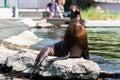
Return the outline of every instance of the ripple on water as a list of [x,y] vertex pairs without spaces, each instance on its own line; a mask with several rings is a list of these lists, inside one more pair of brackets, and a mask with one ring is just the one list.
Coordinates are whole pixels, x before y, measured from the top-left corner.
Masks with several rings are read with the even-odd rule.
[[103,70],[114,73],[120,73],[120,60],[108,60],[108,61],[102,64],[99,64],[99,65],[101,68]]

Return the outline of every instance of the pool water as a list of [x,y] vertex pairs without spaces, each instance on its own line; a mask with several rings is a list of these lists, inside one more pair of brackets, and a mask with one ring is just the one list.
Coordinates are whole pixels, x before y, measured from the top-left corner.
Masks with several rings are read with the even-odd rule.
[[[101,56],[105,58],[112,59],[120,59],[120,45],[119,47],[120,43],[120,28],[103,28],[105,27],[99,28],[101,27],[94,28],[90,27],[92,28],[86,28],[88,37],[89,48],[90,54],[95,54]],[[47,42],[51,42],[54,43],[54,41],[58,41],[63,39],[66,28],[54,28],[54,30],[53,28],[51,32],[50,29],[46,29],[49,30],[45,32],[40,30],[36,31],[35,33],[38,37],[42,37],[46,39]],[[49,39],[51,40],[48,40]]]

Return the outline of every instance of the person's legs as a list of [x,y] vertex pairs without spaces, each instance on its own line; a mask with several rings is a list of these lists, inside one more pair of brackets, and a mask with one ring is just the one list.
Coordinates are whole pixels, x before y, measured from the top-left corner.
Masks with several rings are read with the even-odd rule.
[[62,13],[57,14],[59,15],[59,17],[63,19],[64,17]]
[[52,12],[49,13],[49,18],[53,18],[54,17],[54,13]]

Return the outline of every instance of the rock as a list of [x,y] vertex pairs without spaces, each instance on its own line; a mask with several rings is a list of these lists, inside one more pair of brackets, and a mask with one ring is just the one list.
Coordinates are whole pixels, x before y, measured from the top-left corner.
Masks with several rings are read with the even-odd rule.
[[[86,60],[82,58],[71,58],[63,60],[59,60],[54,62],[50,64],[49,60],[53,58],[56,58],[54,57],[48,56],[50,57],[48,57],[43,61],[42,65],[43,66],[39,68],[41,69],[36,69],[35,73],[36,72],[40,73],[38,74],[44,77],[56,77],[54,76],[64,79],[70,79],[74,78],[77,79],[75,78],[86,79],[97,79],[99,75],[101,70],[97,64],[97,63],[94,62],[89,60]],[[28,53],[24,51],[20,50],[21,51],[17,51],[19,52],[11,56],[7,57],[7,66],[13,66],[13,70],[20,71],[27,69],[29,69],[25,72],[24,70],[25,73],[30,73],[30,69],[32,64],[33,64],[35,57],[34,57]]]
[[[92,80],[93,79],[97,79],[99,76],[100,78],[99,73],[101,76],[102,78],[109,77],[114,78],[114,76],[115,74],[118,78],[119,76],[119,74],[116,75],[117,72],[118,74],[120,70],[119,69],[120,65],[120,60],[107,60],[101,57],[92,55],[92,57],[90,59],[92,60],[86,60],[81,58],[68,58],[70,59],[60,60],[56,61],[51,64],[50,64],[49,60],[56,57],[48,57],[43,61],[42,65],[43,66],[38,68],[40,69],[37,69],[34,71],[40,73],[38,74],[44,77],[52,77],[56,76],[63,79],[70,79],[77,78],[88,79]],[[15,51],[7,49],[3,47],[0,47],[0,51],[2,55],[0,57],[0,64],[4,64],[6,60],[7,62],[7,66],[9,67],[12,66],[14,71],[23,71],[21,72],[29,74],[31,70],[31,65],[33,64],[36,57],[39,52],[39,51],[28,50],[26,49],[22,49],[18,51]],[[108,71],[106,72],[101,74],[101,70]],[[96,59],[100,60],[100,63],[101,64],[96,64],[99,63],[99,61],[97,62]],[[113,72],[114,73],[109,73],[109,72]],[[21,74],[23,73],[19,73],[17,74]],[[113,75],[113,77],[110,76]],[[101,62],[102,60],[102,64]],[[6,59],[7,57],[7,60]],[[99,67],[100,66],[100,69]]]
[[12,66],[13,68],[13,70],[20,71],[24,70],[32,66],[33,63],[36,56],[35,54],[32,54],[23,50],[19,50],[18,53],[15,54],[11,56],[9,56],[6,58],[7,66]]
[[2,74],[0,74],[0,77],[6,77]]
[[53,24],[49,23],[41,23],[40,21],[37,25],[37,26],[41,26],[43,28],[49,28],[55,26]]
[[32,31],[27,30],[25,31],[24,31],[19,34],[15,36],[10,37],[4,40],[2,44],[4,46],[10,49],[17,50],[15,49],[28,48],[33,48],[31,47],[30,46],[35,44],[43,40],[43,38],[40,38],[35,35]]
[[0,74],[0,80],[5,80],[6,79],[4,75],[2,74]]
[[39,75],[50,77],[50,76],[53,77],[55,76],[63,79],[70,79],[74,78],[87,79],[97,79],[99,75],[101,70],[98,65],[98,64],[90,60],[86,60],[82,58],[71,58],[63,60],[60,60],[53,62],[50,66],[49,61],[50,59],[54,57],[47,57],[43,63],[42,62],[42,66],[41,70],[42,69],[39,73]]
[[16,51],[10,50],[6,48],[2,47],[0,47],[0,55],[1,53],[0,60],[0,64],[3,64],[8,56],[12,56],[12,55],[16,54]]
[[36,22],[30,18],[25,18],[20,21],[18,22],[21,22],[29,26],[30,27],[36,26]]
[[[7,77],[2,74],[0,74],[0,80],[24,80],[23,78],[12,78],[8,76]],[[25,80],[26,80],[26,79]]]

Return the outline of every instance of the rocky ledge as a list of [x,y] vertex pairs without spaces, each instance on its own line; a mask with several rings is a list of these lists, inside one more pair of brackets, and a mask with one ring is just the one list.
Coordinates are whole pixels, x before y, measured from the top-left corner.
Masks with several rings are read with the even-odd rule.
[[39,75],[45,76],[49,76],[50,78],[50,76],[54,77],[55,76],[59,77],[63,79],[70,79],[74,78],[87,79],[97,79],[99,75],[101,70],[97,63],[94,62],[89,60],[86,60],[82,58],[69,58],[64,60],[60,60],[56,61],[51,64],[49,62],[52,57],[47,57],[45,61],[44,61],[42,65],[42,69],[43,70],[39,71]]
[[35,55],[32,54],[32,55],[27,52],[20,50],[22,51],[17,52],[17,53],[6,57],[5,62],[4,60],[3,64],[6,64],[7,67],[11,69],[11,71],[21,71],[21,75],[22,73],[31,74],[39,74],[40,76],[47,77],[58,77],[62,79],[71,79],[75,78],[76,80],[76,78],[85,79],[97,79],[99,76],[101,70],[98,64],[90,60],[86,60],[82,58],[70,58],[63,60],[58,60],[52,63],[50,63],[50,59],[56,58],[54,57],[50,57],[52,56],[47,57],[43,62],[41,67],[36,68],[32,68],[33,63],[35,58]]
[[[63,60],[59,60],[52,62],[51,64],[50,59],[56,58],[52,56],[47,57],[43,62],[41,67],[33,68],[33,66],[32,66],[36,57],[37,53],[39,53],[38,51],[22,50],[17,51],[13,51],[6,49],[0,49],[0,52],[4,54],[1,56],[0,57],[0,64],[1,64],[0,68],[0,72],[4,72],[8,74],[9,73],[11,77],[15,77],[30,78],[30,74],[31,75],[33,76],[34,74],[39,76],[53,78],[53,77],[57,77],[61,79],[79,79],[77,78],[86,79],[96,79],[100,77],[102,71],[100,66],[103,64],[110,62],[111,61],[106,60],[103,58],[91,55],[91,60],[86,60],[82,58],[70,58]],[[108,76],[106,76],[102,74],[101,78],[102,77],[112,77],[116,78],[113,76],[111,76],[111,74]],[[105,67],[103,66],[102,66],[103,68]],[[97,64],[98,63],[100,64]]]

